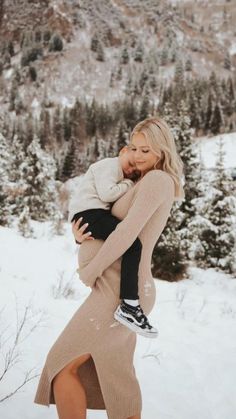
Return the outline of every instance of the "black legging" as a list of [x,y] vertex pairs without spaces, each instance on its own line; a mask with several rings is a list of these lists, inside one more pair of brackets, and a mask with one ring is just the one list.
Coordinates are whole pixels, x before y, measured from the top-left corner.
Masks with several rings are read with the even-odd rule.
[[[122,256],[121,267],[120,299],[138,299],[138,271],[142,248],[142,245],[138,237]],[[109,235],[113,232],[121,220],[113,216],[109,210],[101,209],[90,209],[75,214],[70,222],[74,220],[77,221],[80,217],[84,217],[80,226],[88,222],[89,224],[84,233],[91,231],[92,235],[95,239],[100,239],[105,241]]]

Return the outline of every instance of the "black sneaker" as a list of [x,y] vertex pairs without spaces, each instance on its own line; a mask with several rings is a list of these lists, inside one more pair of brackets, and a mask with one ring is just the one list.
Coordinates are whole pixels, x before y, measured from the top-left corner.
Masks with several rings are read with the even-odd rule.
[[154,338],[158,337],[158,332],[156,328],[155,328],[149,324],[148,319],[145,315],[140,305],[134,307],[129,305],[123,301],[122,301],[116,310],[114,314],[114,318],[121,323],[126,326],[133,331],[145,337]]

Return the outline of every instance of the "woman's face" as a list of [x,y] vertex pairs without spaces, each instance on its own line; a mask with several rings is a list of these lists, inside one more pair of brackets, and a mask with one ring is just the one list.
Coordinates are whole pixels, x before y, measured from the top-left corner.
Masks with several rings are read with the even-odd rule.
[[[137,169],[141,171],[142,175],[153,169],[155,164],[159,161],[160,157],[155,154],[151,149],[143,133],[137,133],[132,136],[131,146],[131,150],[134,155],[134,159],[136,166]],[[158,164],[157,167],[158,169]]]

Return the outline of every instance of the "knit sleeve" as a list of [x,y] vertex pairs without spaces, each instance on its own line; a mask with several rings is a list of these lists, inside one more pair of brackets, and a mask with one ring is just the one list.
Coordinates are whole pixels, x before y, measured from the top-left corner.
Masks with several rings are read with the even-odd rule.
[[104,159],[101,163],[104,165],[94,165],[93,170],[95,184],[97,193],[100,199],[104,202],[114,202],[128,191],[134,184],[131,179],[121,179],[121,176],[119,175],[117,165],[112,162],[113,159]]
[[137,186],[137,192],[130,208],[126,216],[117,226],[115,230],[111,233],[90,263],[85,267],[78,270],[80,278],[85,285],[92,287],[98,277],[102,274],[104,270],[125,253],[125,252],[132,244],[151,217],[154,213],[162,204],[167,199],[174,199],[174,183],[170,175],[160,170],[152,170],[146,174]]

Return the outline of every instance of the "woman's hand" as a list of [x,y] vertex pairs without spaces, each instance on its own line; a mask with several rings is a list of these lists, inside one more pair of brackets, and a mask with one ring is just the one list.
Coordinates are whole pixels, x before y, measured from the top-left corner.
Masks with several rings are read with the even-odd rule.
[[84,232],[88,226],[88,223],[85,224],[80,227],[80,225],[82,221],[82,217],[78,219],[77,222],[73,221],[72,224],[72,231],[75,238],[75,241],[79,244],[80,244],[85,240],[94,240],[94,238],[90,235],[93,233],[89,232],[85,233]]

